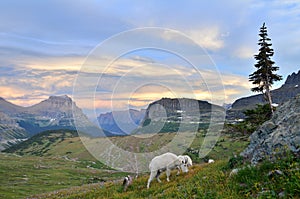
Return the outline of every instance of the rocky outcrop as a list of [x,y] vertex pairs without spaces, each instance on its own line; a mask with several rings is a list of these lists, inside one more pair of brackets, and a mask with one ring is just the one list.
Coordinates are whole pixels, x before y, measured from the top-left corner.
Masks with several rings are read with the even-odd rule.
[[211,119],[212,114],[220,115],[221,121],[223,115],[219,113],[221,113],[225,110],[222,106],[214,105],[206,101],[192,99],[184,98],[163,98],[150,104],[147,109],[144,121],[150,119],[153,121],[169,120],[170,121],[180,121],[184,119],[195,122],[207,121]]
[[269,159],[271,160],[276,159],[277,154],[283,153],[289,151],[298,156],[300,155],[300,95],[297,96],[278,107],[270,121],[265,122],[258,130],[256,130],[250,137],[251,140],[250,145],[240,154],[244,157],[250,159],[252,164],[256,164],[261,161],[265,159]]
[[297,72],[299,73],[293,73],[287,77],[287,79],[284,85],[282,86],[287,87],[296,87],[294,86],[298,87],[299,86],[298,83],[300,83],[300,71]]
[[207,129],[210,124],[223,124],[225,117],[225,109],[220,106],[211,104],[208,102],[194,99],[180,98],[163,98],[150,104],[147,109],[145,117],[141,123],[141,126],[136,131],[137,134],[165,132],[181,132],[196,131],[200,128]]
[[[300,71],[297,72],[299,73],[293,73],[287,77],[287,78],[284,84],[279,88],[271,91],[272,99],[273,103],[281,104],[294,97],[299,94],[300,94]],[[227,118],[228,120],[232,120],[236,119],[243,118],[245,117],[243,113],[246,109],[251,109],[255,108],[256,104],[262,104],[266,103],[264,99],[262,94],[257,94],[259,95],[255,95],[238,99],[233,103],[231,108],[227,113]]]
[[[164,132],[178,132],[180,124],[184,124],[180,129],[183,130],[190,129],[189,126],[201,125],[205,126],[212,122],[224,122],[225,110],[223,107],[211,104],[206,101],[184,98],[162,98],[162,99],[152,102],[145,111],[144,109],[139,111],[131,109],[127,111],[117,111],[100,114],[97,119],[100,126],[103,129],[110,132],[107,136],[123,135],[136,134],[151,133]],[[184,125],[188,127],[183,128]]]

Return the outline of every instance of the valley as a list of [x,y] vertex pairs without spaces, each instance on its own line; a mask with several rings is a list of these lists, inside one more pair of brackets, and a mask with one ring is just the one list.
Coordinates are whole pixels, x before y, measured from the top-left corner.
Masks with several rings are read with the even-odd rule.
[[[126,173],[114,170],[109,168],[98,161],[91,155],[83,145],[76,131],[64,130],[51,130],[39,134],[29,139],[6,150],[0,154],[0,170],[1,174],[0,183],[2,184],[0,192],[0,198],[21,198],[44,193],[77,186],[94,187],[98,189],[104,182],[108,181],[121,180]],[[245,136],[233,137],[230,135],[223,134],[216,145],[207,158],[212,158],[218,160],[228,160],[233,154],[237,154],[243,150],[249,142]],[[131,136],[119,137],[112,137],[110,140],[120,147],[122,147],[126,150],[136,149],[136,152],[144,152],[147,150],[154,150],[145,148],[145,143],[153,143],[152,147],[158,147],[164,145],[174,137],[174,133],[162,133],[149,138],[144,144],[138,139]],[[191,149],[198,149],[203,140],[203,135],[200,131],[199,134],[191,146]],[[199,159],[197,154],[191,150],[189,154],[192,157],[195,164],[203,164],[206,159]],[[100,140],[105,138],[96,138]]]

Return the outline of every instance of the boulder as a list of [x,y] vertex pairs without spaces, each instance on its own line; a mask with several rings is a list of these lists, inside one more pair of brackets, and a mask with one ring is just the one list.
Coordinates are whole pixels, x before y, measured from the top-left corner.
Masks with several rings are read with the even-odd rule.
[[252,164],[254,165],[263,160],[275,160],[280,154],[284,154],[288,151],[298,156],[300,155],[300,95],[297,96],[278,107],[273,116],[270,120],[266,122],[250,136],[250,145],[240,154],[244,157],[250,159]]

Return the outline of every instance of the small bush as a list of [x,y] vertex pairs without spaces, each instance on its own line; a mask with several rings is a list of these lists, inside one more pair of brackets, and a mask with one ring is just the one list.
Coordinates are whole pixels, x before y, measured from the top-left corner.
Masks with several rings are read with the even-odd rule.
[[244,112],[245,116],[245,120],[236,124],[235,124],[229,126],[240,132],[244,134],[250,134],[254,132],[258,127],[266,121],[270,119],[272,115],[271,109],[268,103],[263,105],[257,104],[255,109],[249,109],[245,111]]
[[231,158],[230,158],[227,165],[227,168],[232,169],[237,167],[241,167],[239,166],[243,165],[243,157],[241,156],[235,156]]

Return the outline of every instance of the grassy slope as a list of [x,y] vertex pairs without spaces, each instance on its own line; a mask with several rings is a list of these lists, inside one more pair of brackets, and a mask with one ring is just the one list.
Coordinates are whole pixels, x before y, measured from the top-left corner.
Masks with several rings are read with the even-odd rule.
[[114,179],[124,175],[123,173],[109,170],[89,168],[86,166],[93,164],[87,162],[67,160],[61,158],[25,156],[22,157],[9,154],[0,154],[0,198],[18,198],[28,196],[34,194],[52,191],[59,189],[86,184]]
[[[146,138],[141,138],[133,136],[118,137],[114,137],[110,138],[111,142],[123,149],[129,151],[142,153],[140,152],[148,152],[157,150],[164,146],[173,140],[176,134],[174,133],[161,133],[159,134],[145,134]],[[216,144],[212,150],[208,155],[209,157],[217,160],[226,159],[226,160],[236,154],[239,154],[249,143],[248,137],[239,135],[240,136],[232,136],[228,134],[222,134],[219,138]],[[198,132],[193,142],[191,143],[190,148],[199,149],[202,144],[206,134]],[[190,133],[186,133],[188,138],[194,136]],[[203,162],[202,160],[197,160],[198,163]],[[182,143],[177,143],[180,148]]]
[[19,155],[50,156],[60,156],[67,155],[71,157],[76,157],[80,156],[81,158],[88,159],[92,158],[81,143],[76,131],[66,130],[55,130],[53,131],[46,131],[36,135],[25,141],[21,143],[7,149],[3,152],[14,153]]
[[[28,140],[6,150],[4,152],[15,153],[19,155],[47,157],[64,157],[70,159],[77,159],[89,161],[89,160],[96,161],[86,149],[77,135],[76,131],[64,130],[57,130],[55,131],[47,131],[37,135]],[[127,136],[121,137],[111,137],[110,141],[119,147],[132,152],[147,152],[159,149],[167,144],[174,139],[175,133],[163,133],[159,134],[151,134],[144,137]],[[228,134],[223,134],[219,137],[218,141],[213,149],[208,155],[209,157],[217,160],[230,158],[234,154],[238,154],[246,147],[249,142],[247,137],[239,136],[232,136]],[[205,133],[198,132],[190,147],[195,149],[199,149],[205,137]],[[192,137],[192,133],[186,133],[188,138],[188,136]],[[177,143],[179,148],[182,143]],[[194,162],[198,162],[194,158]]]
[[[122,191],[121,181],[115,182],[109,182],[102,185],[97,184],[93,185],[78,187],[74,187],[71,189],[62,190],[57,192],[34,196],[34,198],[46,198],[53,199],[59,198],[72,199],[85,198],[83,199],[96,198],[102,199],[109,198],[215,198],[230,198],[234,199],[239,198],[276,198],[283,191],[285,191],[285,198],[300,198],[300,175],[299,166],[300,162],[292,161],[287,164],[286,161],[279,162],[275,164],[266,163],[256,168],[249,168],[242,171],[235,176],[229,177],[230,170],[226,169],[227,161],[219,161],[213,164],[205,164],[193,166],[188,174],[181,174],[177,177],[173,171],[170,179],[171,181],[167,182],[164,175],[160,176],[163,182],[161,184],[155,181],[151,183],[150,189],[146,189],[146,185],[148,176],[145,175],[136,179],[126,192]],[[274,176],[268,176],[268,173],[273,171],[278,168],[285,174]]]
[[[24,155],[21,157],[5,154],[0,154],[0,198],[18,198],[36,194],[47,193],[43,195],[36,195],[33,197],[46,198],[195,198],[242,198],[246,196],[251,196],[256,197],[261,189],[271,189],[263,184],[267,179],[248,178],[247,173],[237,178],[230,179],[228,177],[230,170],[224,170],[228,160],[233,154],[238,154],[248,143],[247,138],[242,136],[234,137],[223,134],[208,157],[220,160],[217,164],[207,165],[206,164],[194,166],[188,174],[182,174],[176,178],[174,172],[171,178],[171,182],[167,183],[163,175],[163,185],[153,181],[149,190],[145,189],[148,175],[145,175],[138,178],[125,194],[123,193],[120,180],[126,174],[105,169],[104,165],[96,161],[85,149],[81,143],[79,138],[71,131],[54,131],[43,133],[42,135],[20,145],[17,150],[12,151]],[[154,143],[148,146],[131,136],[111,138],[114,143],[126,149],[129,142],[132,147],[141,152],[144,150],[152,150],[162,144],[166,143],[173,138],[174,134],[157,134],[150,140]],[[300,189],[299,180],[300,175],[299,171],[287,176],[286,181],[290,181],[297,185],[294,189]],[[196,148],[201,145],[204,135],[200,133],[190,147]],[[268,186],[281,187],[281,184],[288,183],[280,181],[279,186],[270,181]],[[254,171],[255,176],[262,176],[260,171]],[[264,177],[270,170],[270,168],[264,171]],[[294,169],[298,167],[299,163],[294,163]],[[274,190],[277,195],[282,190]],[[103,184],[101,181],[114,181]],[[91,166],[96,168],[89,168],[86,166]],[[120,179],[116,182],[114,179]],[[249,184],[245,186],[245,182]],[[287,170],[292,168],[288,167]]]
[[6,152],[14,153],[19,155],[15,155],[7,153],[0,154],[0,198],[18,198],[34,194],[46,192],[64,188],[114,179],[125,174],[111,170],[94,158],[92,156],[85,148],[77,135],[76,131],[64,130],[57,130],[55,131],[47,131],[33,137],[26,141],[6,150]]

